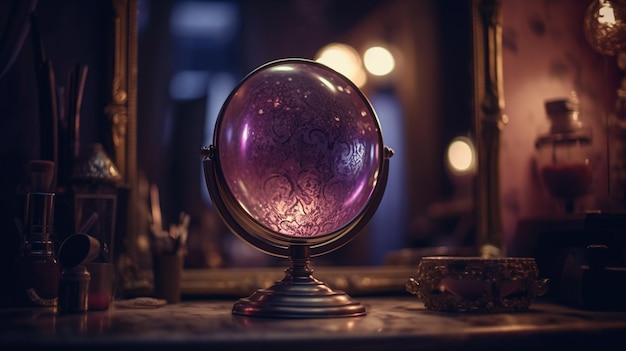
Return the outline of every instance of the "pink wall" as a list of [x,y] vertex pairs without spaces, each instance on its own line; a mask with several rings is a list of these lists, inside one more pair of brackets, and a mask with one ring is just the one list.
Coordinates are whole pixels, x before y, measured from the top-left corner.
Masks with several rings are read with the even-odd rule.
[[582,200],[583,207],[587,209],[602,209],[607,197],[606,153],[604,126],[607,109],[612,106],[621,75],[616,66],[616,57],[606,57],[594,51],[584,37],[583,19],[590,0],[525,0],[502,0],[503,26],[503,73],[505,112],[509,120],[502,133],[501,144],[501,177],[500,189],[503,225],[506,238],[510,241],[515,232],[518,221],[523,218],[555,215],[556,202],[543,191],[541,183],[534,173],[533,160],[535,153],[534,143],[538,134],[546,132],[549,127],[543,104],[545,100],[568,95],[572,91],[576,91],[580,100],[581,118],[593,128],[593,140],[594,150],[592,158],[595,176],[591,195]]

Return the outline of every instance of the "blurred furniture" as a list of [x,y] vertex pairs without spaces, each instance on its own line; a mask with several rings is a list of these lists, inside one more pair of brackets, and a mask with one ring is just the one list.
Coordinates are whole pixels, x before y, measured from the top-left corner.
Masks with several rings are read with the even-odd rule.
[[556,302],[588,309],[606,310],[626,308],[626,303],[623,297],[626,290],[626,237],[623,232],[626,225],[626,213],[614,213],[591,212],[557,218],[553,217],[528,218],[520,221],[511,248],[510,255],[532,257],[536,259],[541,276],[550,278],[550,288],[547,297]]

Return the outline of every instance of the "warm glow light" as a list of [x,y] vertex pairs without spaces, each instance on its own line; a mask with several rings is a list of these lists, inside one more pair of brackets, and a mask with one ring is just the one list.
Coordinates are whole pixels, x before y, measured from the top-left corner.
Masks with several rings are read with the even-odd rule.
[[387,75],[393,71],[395,67],[395,60],[393,56],[389,50],[383,47],[379,46],[375,46],[367,49],[364,54],[363,58],[364,64],[367,70],[372,74],[376,76],[383,76]]
[[293,67],[287,66],[278,66],[280,67],[275,67],[271,68],[272,70],[277,71],[292,71],[294,70]]
[[604,55],[610,56],[618,54],[626,45],[626,1],[622,0],[594,0],[589,4],[583,20],[585,37],[594,50]]
[[362,87],[366,81],[366,73],[363,71],[361,59],[355,49],[348,45],[339,43],[332,43],[320,49],[314,60],[331,68],[340,73],[350,80],[358,87]]
[[318,77],[319,80],[327,87],[333,92],[337,90],[333,84],[330,81],[323,77]]
[[615,16],[613,8],[609,2],[605,2],[599,10],[598,22],[601,23],[609,25],[607,26],[612,26],[616,24]]
[[457,174],[463,174],[468,173],[474,170],[475,163],[473,146],[470,140],[466,138],[460,137],[453,140],[448,147],[447,156],[447,160],[451,170]]

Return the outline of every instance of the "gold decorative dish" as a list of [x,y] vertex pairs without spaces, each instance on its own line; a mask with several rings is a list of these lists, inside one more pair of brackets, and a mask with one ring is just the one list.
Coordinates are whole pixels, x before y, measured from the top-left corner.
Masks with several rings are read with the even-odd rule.
[[457,257],[438,256],[436,257],[423,257],[418,266],[416,278],[410,277],[406,283],[407,291],[417,296],[428,309],[438,311],[463,312],[510,312],[523,311],[528,309],[533,299],[546,293],[548,280],[539,278],[537,266],[534,258],[511,257],[503,258]]

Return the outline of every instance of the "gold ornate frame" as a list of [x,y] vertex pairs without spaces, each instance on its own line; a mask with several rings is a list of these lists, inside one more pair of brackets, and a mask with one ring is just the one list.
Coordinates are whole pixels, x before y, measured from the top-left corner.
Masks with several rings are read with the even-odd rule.
[[477,244],[480,256],[495,257],[505,256],[501,218],[499,192],[499,164],[500,134],[507,118],[503,113],[504,105],[502,70],[502,29],[501,0],[472,0],[474,68],[474,126],[476,138],[475,143],[478,160],[478,170],[476,180],[475,199]]
[[[115,163],[123,179],[123,184],[128,189],[127,202],[126,228],[122,231],[127,236],[136,233],[137,223],[136,207],[137,195],[137,61],[138,57],[137,26],[138,7],[137,0],[112,0],[113,13],[112,26],[112,52],[110,72],[110,91],[109,102],[104,110],[111,129],[110,135]],[[128,245],[133,245],[134,240],[124,240]]]

